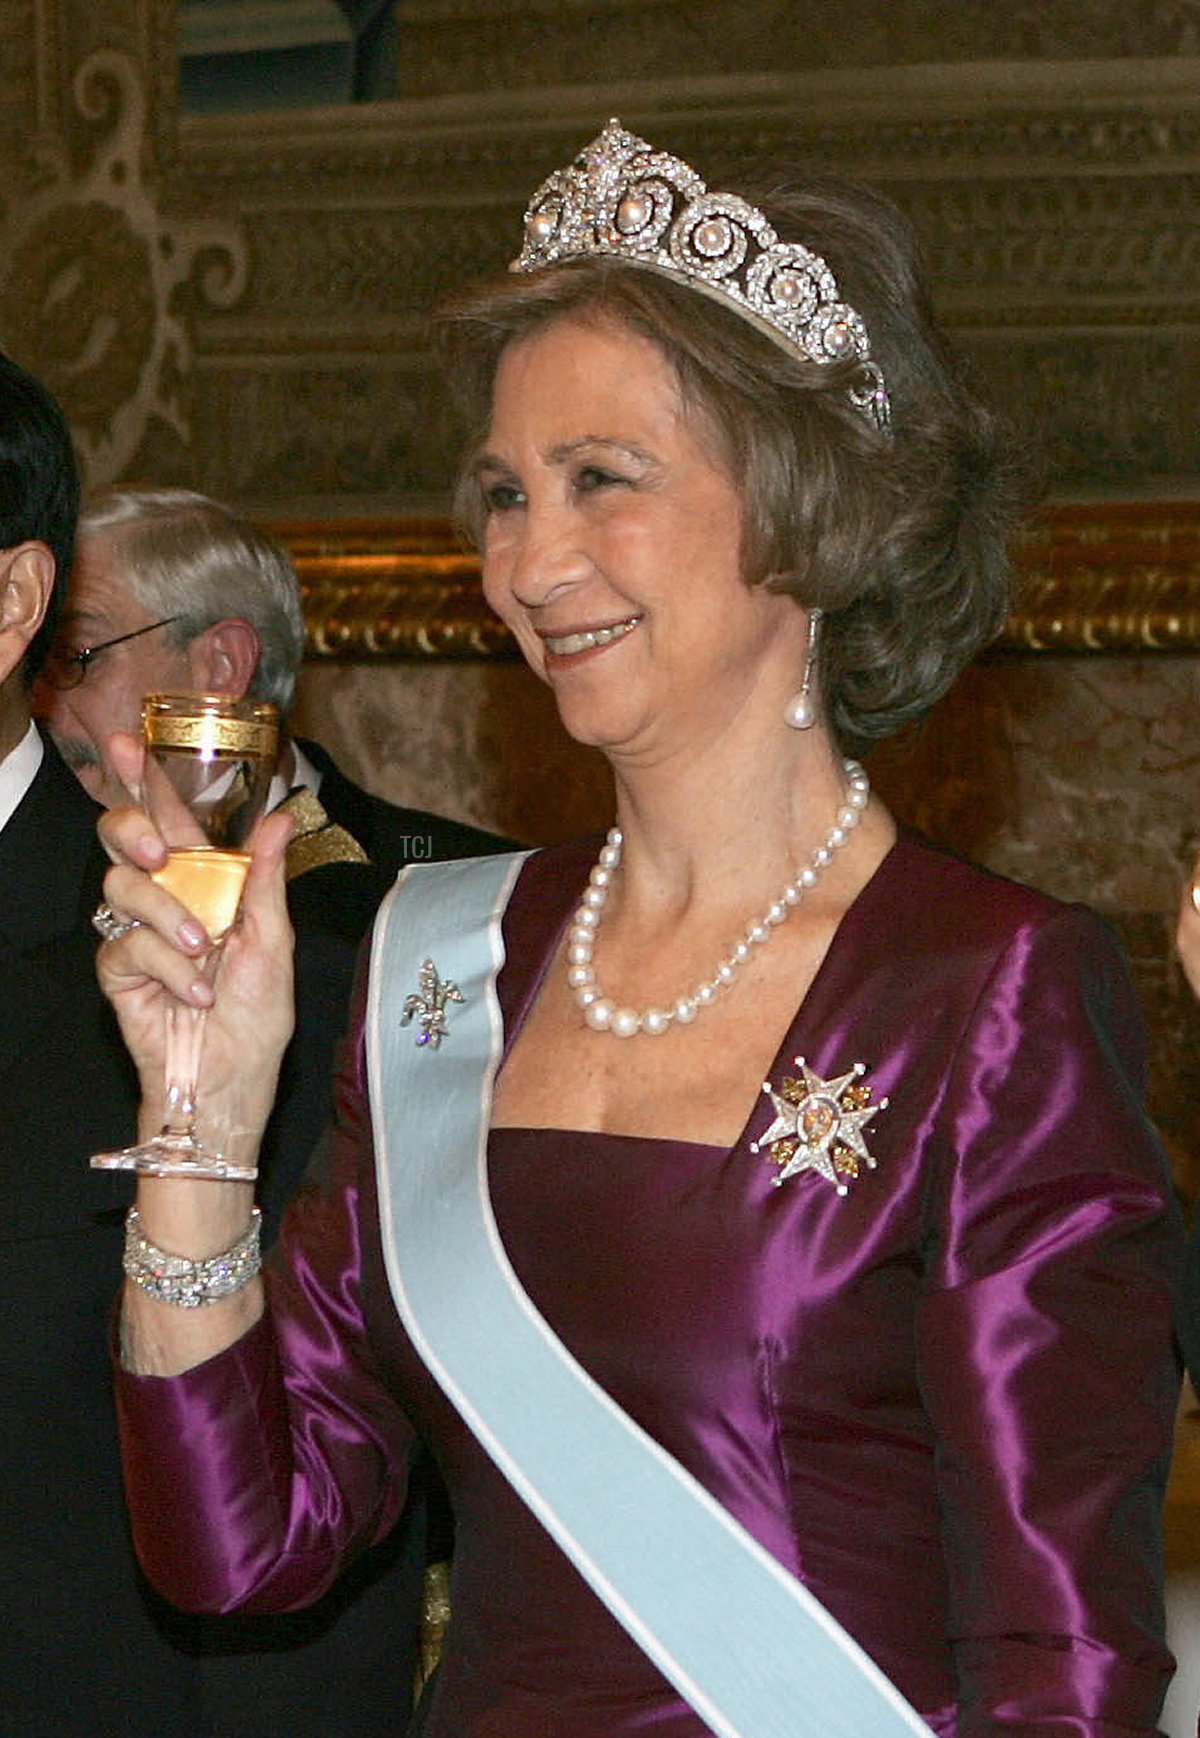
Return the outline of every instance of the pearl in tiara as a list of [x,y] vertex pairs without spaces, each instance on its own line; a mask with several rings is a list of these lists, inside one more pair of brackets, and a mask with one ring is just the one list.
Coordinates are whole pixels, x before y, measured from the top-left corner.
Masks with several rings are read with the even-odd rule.
[[570,259],[606,255],[672,277],[725,304],[810,362],[827,365],[857,359],[859,374],[848,390],[852,403],[882,432],[889,428],[889,402],[882,371],[872,359],[867,331],[861,316],[841,298],[834,276],[824,259],[799,243],[781,242],[763,213],[736,195],[711,191],[685,161],[650,146],[613,119],[567,168],[553,172],[535,192],[526,210],[524,246],[509,269],[530,273]]

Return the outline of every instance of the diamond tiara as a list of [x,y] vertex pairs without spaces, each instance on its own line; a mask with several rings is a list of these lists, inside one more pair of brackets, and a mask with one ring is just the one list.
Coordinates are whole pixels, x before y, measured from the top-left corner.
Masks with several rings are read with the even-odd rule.
[[526,210],[523,251],[509,266],[514,272],[533,272],[575,257],[608,256],[672,277],[729,306],[776,341],[813,363],[827,365],[857,358],[860,368],[849,399],[882,432],[890,426],[889,400],[882,372],[873,359],[863,318],[841,298],[833,273],[823,258],[799,243],[781,242],[763,213],[735,194],[713,192],[685,161],[650,146],[613,119],[567,168],[553,172],[535,192]]

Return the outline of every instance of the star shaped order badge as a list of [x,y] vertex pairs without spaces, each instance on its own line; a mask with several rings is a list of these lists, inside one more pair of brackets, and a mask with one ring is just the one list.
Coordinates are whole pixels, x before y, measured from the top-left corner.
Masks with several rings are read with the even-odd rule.
[[406,996],[400,1022],[401,1026],[408,1026],[413,1019],[417,1019],[421,1030],[415,1041],[418,1047],[440,1048],[442,1038],[448,1035],[446,1012],[448,1003],[463,1004],[466,1000],[454,980],[440,978],[433,961],[427,957],[422,963],[418,975],[418,990]]
[[844,1074],[825,1080],[811,1070],[802,1056],[794,1059],[801,1075],[785,1077],[778,1093],[767,1080],[762,1086],[775,1108],[775,1120],[760,1138],[750,1143],[753,1153],[769,1149],[769,1157],[779,1168],[771,1183],[776,1187],[801,1172],[813,1171],[834,1185],[839,1195],[846,1196],[850,1181],[857,1180],[863,1167],[875,1170],[877,1161],[867,1148],[862,1132],[867,1124],[890,1101],[885,1097],[873,1103],[871,1089],[860,1082],[867,1066],[858,1062]]

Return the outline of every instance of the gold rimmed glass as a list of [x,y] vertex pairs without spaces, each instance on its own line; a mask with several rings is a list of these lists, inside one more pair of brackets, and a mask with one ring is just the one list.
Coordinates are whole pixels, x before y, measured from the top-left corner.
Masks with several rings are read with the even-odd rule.
[[[145,697],[141,727],[145,749],[143,800],[169,851],[168,861],[153,877],[172,892],[203,924],[212,943],[199,965],[204,975],[215,981],[226,935],[235,923],[250,858],[245,846],[253,827],[264,812],[278,751],[278,710],[271,704],[219,696],[164,694]],[[256,1172],[232,1162],[202,1140],[197,1130],[197,1086],[205,1026],[205,1011],[172,1001],[167,1007],[165,1115],[162,1129],[147,1141],[119,1151],[94,1155],[91,1166],[165,1176],[251,1180]]]

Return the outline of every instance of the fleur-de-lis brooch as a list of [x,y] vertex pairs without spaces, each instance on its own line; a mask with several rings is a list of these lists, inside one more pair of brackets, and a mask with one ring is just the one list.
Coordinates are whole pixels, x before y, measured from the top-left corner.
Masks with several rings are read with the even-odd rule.
[[446,1010],[449,1003],[463,1004],[465,999],[455,981],[441,979],[432,960],[427,958],[423,961],[418,976],[418,990],[405,998],[400,1023],[407,1027],[414,1018],[418,1019],[421,1030],[415,1041],[418,1047],[439,1048],[443,1037],[447,1036]]
[[786,1076],[778,1093],[768,1080],[762,1086],[775,1108],[775,1120],[759,1139],[750,1143],[753,1153],[769,1149],[769,1158],[780,1168],[771,1181],[776,1187],[802,1171],[813,1171],[834,1185],[839,1195],[846,1196],[850,1181],[857,1180],[863,1167],[875,1170],[877,1161],[867,1148],[862,1132],[868,1122],[889,1103],[886,1097],[873,1104],[871,1089],[859,1083],[867,1067],[859,1062],[842,1075],[825,1081],[809,1068],[802,1056],[794,1060],[800,1077]]

